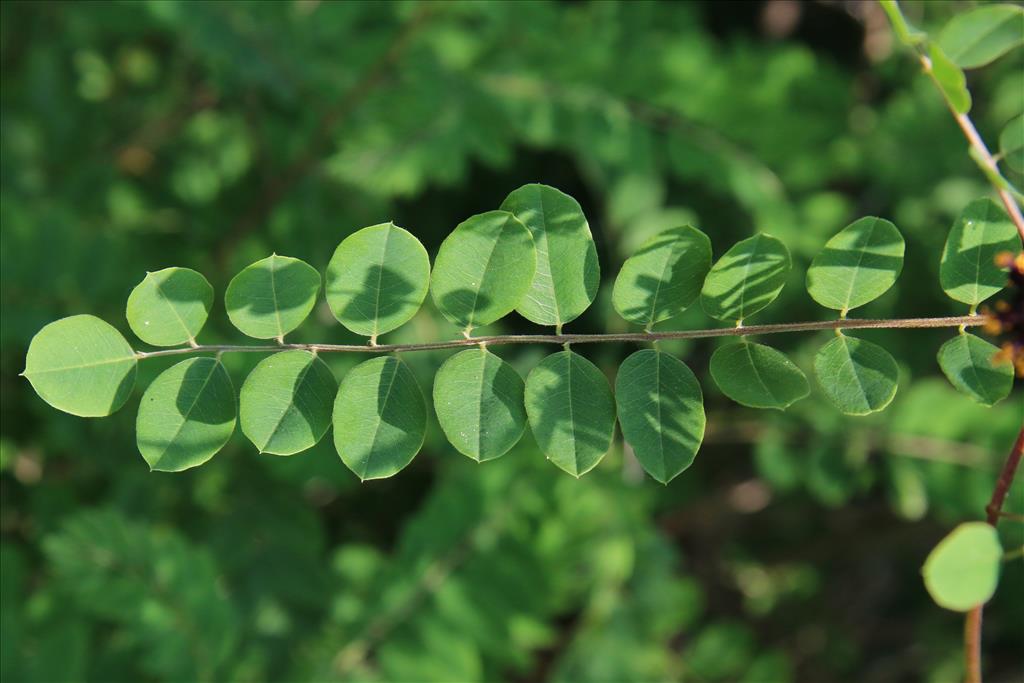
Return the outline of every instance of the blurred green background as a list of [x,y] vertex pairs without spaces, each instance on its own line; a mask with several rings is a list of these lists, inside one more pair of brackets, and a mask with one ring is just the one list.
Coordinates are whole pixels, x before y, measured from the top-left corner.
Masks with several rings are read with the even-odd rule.
[[[563,2],[367,3],[296,2],[5,2],[0,6],[2,265],[0,521],[2,588],[0,677],[6,681],[609,681],[956,681],[960,677],[961,617],[931,604],[918,573],[929,548],[959,520],[979,518],[1024,413],[1020,387],[1005,403],[988,410],[953,392],[933,359],[950,330],[865,331],[899,358],[904,381],[891,408],[870,418],[843,418],[816,393],[784,413],[744,409],[724,399],[706,374],[714,339],[672,346],[703,380],[709,431],[695,465],[666,488],[646,479],[618,440],[599,468],[578,481],[547,464],[529,435],[503,459],[478,466],[449,447],[434,421],[422,452],[398,477],[359,485],[325,438],[316,449],[294,457],[259,456],[240,433],[208,464],[181,474],[151,474],[134,445],[135,400],[110,419],[85,421],[50,409],[19,376],[31,335],[53,319],[79,313],[97,314],[125,332],[124,299],[146,271],[174,265],[201,270],[221,293],[234,272],[275,250],[323,268],[340,239],[359,228],[391,219],[415,233],[432,253],[458,221],[498,206],[507,193],[528,181],[552,184],[580,200],[597,241],[604,280],[597,302],[567,332],[627,330],[610,306],[611,283],[623,260],[651,233],[689,221],[711,236],[716,255],[757,230],[786,241],[796,266],[782,296],[756,322],[826,318],[802,287],[806,266],[827,237],[861,214],[890,217],[907,237],[907,262],[898,286],[857,314],[864,317],[962,314],[938,287],[938,257],[953,216],[988,189],[933,87],[894,44],[879,7],[869,2]],[[1023,562],[1007,564],[998,594],[985,613],[985,665],[991,681],[1022,680]],[[977,125],[990,141],[1024,106],[1019,52],[970,75]],[[385,341],[424,341],[457,335],[430,305]],[[355,342],[322,305],[290,340]],[[806,370],[828,333],[772,338]],[[966,5],[950,2],[906,5],[911,20],[932,29]],[[611,376],[632,347],[609,343],[583,350]],[[241,341],[218,302],[200,342]],[[426,392],[445,353],[429,352],[407,358]],[[550,348],[509,347],[498,351],[525,375]],[[237,387],[257,358],[242,354],[226,357]],[[142,363],[137,395],[173,358]],[[540,331],[513,314],[491,331]],[[697,306],[674,326],[713,327]],[[339,378],[357,359],[336,353],[327,359]],[[1010,524],[1003,545],[1021,545],[1021,527]],[[1020,485],[1007,508],[1024,512]]]

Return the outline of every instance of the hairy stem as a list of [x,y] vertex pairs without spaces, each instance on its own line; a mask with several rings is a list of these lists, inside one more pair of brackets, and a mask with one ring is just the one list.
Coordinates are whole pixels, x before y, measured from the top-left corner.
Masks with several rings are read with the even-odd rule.
[[[1024,428],[1022,428],[999,475],[989,503],[986,507],[986,522],[995,528],[1002,513],[1002,507],[1011,487],[1017,469],[1024,454]],[[964,637],[966,678],[967,683],[981,683],[981,639],[983,606],[979,605],[968,612],[965,619]]]
[[796,332],[847,329],[899,329],[965,327],[982,325],[985,319],[980,316],[953,316],[945,317],[897,319],[847,319],[679,331],[594,334],[514,335],[479,337],[413,344],[379,344],[375,345],[300,343],[292,343],[269,345],[205,345],[149,351],[138,351],[135,356],[140,359],[162,356],[188,354],[202,352],[241,352],[272,353],[285,350],[301,350],[323,352],[389,353],[461,348],[484,344],[488,346],[518,344],[568,344],[615,342],[655,342],[660,340],[689,339],[735,336],[747,336]]

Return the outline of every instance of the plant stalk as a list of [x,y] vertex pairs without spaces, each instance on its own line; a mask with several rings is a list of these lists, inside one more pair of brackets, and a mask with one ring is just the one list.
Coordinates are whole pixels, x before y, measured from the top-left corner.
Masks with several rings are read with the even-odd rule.
[[208,345],[135,352],[138,359],[203,352],[242,352],[271,353],[288,350],[303,350],[320,353],[326,352],[385,353],[450,349],[482,345],[491,346],[517,344],[569,344],[615,342],[653,342],[664,340],[762,335],[795,332],[849,329],[912,329],[980,326],[986,321],[982,316],[965,316],[895,319],[846,319],[677,331],[598,334],[513,335],[478,337],[412,344],[344,344],[290,343],[270,345]]
[[[1024,453],[1024,428],[1022,428],[999,475],[989,503],[986,507],[986,522],[995,528],[1002,513],[1002,507],[1011,487],[1015,475]],[[968,612],[965,619],[964,637],[965,657],[965,683],[981,683],[981,644],[983,605],[978,605]]]

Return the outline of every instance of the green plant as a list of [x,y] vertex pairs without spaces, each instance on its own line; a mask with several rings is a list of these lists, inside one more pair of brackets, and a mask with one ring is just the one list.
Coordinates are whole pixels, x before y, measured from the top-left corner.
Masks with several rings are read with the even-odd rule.
[[[676,229],[673,232],[680,232],[690,236],[690,244],[684,248],[679,239],[668,239],[662,232],[660,247],[648,249],[643,246],[615,280],[626,283],[613,292],[612,305],[622,316],[642,328],[653,328],[636,333],[597,335],[592,340],[582,336],[558,334],[563,331],[556,329],[554,334],[526,340],[551,343],[569,343],[574,350],[572,356],[565,352],[552,355],[550,360],[533,366],[545,372],[539,376],[533,393],[536,400],[530,400],[527,384],[522,375],[495,354],[478,348],[482,340],[488,348],[509,340],[505,334],[457,340],[447,347],[462,350],[451,358],[452,366],[445,366],[434,380],[434,407],[443,428],[457,449],[478,460],[491,459],[507,451],[508,444],[516,441],[528,422],[539,423],[541,418],[532,416],[544,412],[545,398],[553,388],[559,387],[560,377],[568,376],[573,382],[578,378],[585,382],[588,377],[602,380],[604,385],[596,385],[600,389],[586,393],[586,398],[594,402],[594,415],[602,415],[594,424],[580,425],[580,433],[588,438],[578,442],[585,446],[585,440],[596,444],[596,448],[582,448],[576,453],[575,445],[578,441],[572,438],[572,450],[554,440],[559,435],[554,429],[546,450],[555,453],[556,458],[565,456],[564,467],[577,474],[586,468],[588,458],[600,457],[603,453],[599,447],[603,444],[605,429],[613,432],[616,418],[614,396],[624,397],[628,390],[644,387],[636,382],[625,382],[626,376],[620,371],[619,378],[622,378],[626,385],[616,390],[615,394],[605,394],[601,389],[607,390],[606,370],[595,377],[593,372],[587,372],[590,368],[582,363],[587,361],[578,353],[581,344],[592,341],[624,341],[648,344],[658,340],[653,325],[673,321],[682,308],[679,302],[693,296],[689,301],[694,303],[704,287],[705,275],[711,264],[710,248],[705,265],[702,258],[694,258],[701,253],[699,243],[702,241],[699,231]],[[293,453],[317,442],[330,425],[330,397],[336,394],[334,377],[325,368],[322,359],[330,350],[315,344],[298,345],[298,347],[277,352],[283,345],[266,347],[267,361],[250,374],[242,391],[242,410],[239,413],[242,429],[258,450],[270,453]],[[811,364],[794,354],[795,363],[775,349],[752,341],[720,346],[712,357],[711,374],[724,393],[743,404],[761,407],[782,407],[798,400],[811,388],[800,368]],[[162,447],[169,439],[173,440],[172,433],[187,428],[185,422],[160,424],[161,418],[148,417],[144,422],[160,428],[143,439],[140,432],[140,447],[144,440],[151,455],[147,459],[161,463],[156,468],[173,468],[208,459],[226,439],[228,416],[223,409],[229,395],[232,406],[237,392],[233,389],[221,391],[225,386],[221,380],[229,375],[220,371],[230,365],[216,363],[212,358],[190,359],[191,365],[183,367],[177,377],[171,375],[170,382],[184,385],[197,377],[207,382],[202,387],[197,383],[192,411],[201,410],[208,416],[196,421],[200,424],[188,424],[189,439],[180,444],[183,447],[169,450]],[[357,249],[354,254],[341,254],[346,257],[338,260],[337,276],[332,278],[330,265],[327,273],[328,285],[326,289],[328,304],[338,318],[354,331],[361,322],[365,327],[356,331],[371,340],[371,344],[377,342],[376,335],[398,330],[397,326],[390,329],[384,329],[397,321],[407,322],[426,296],[428,280],[417,272],[422,272],[422,268],[417,268],[416,243],[409,248],[408,253],[397,261],[402,263],[402,274],[410,274],[407,281],[412,283],[422,283],[422,287],[414,287],[400,297],[402,305],[396,306],[394,311],[376,311],[370,315],[359,309],[366,299],[360,295],[373,289],[363,285],[368,281],[372,283],[376,274],[378,282],[388,279],[382,269],[374,271],[373,259],[360,258]],[[961,381],[957,389],[969,392],[977,402],[994,403],[1004,395],[1003,387],[1011,381],[1005,371],[1005,365],[999,367],[998,381],[980,381],[980,378],[993,379],[985,373],[961,372],[971,368],[987,369],[985,364],[991,361],[991,345],[973,334],[955,335],[943,349],[941,366],[954,383],[962,377],[973,378],[972,381]],[[268,262],[249,274],[256,276],[233,294],[242,294],[227,305],[230,319],[248,334],[251,332],[258,338],[272,339],[293,333],[285,331],[290,325],[286,315],[280,319],[253,314],[252,298],[247,298],[245,290],[258,291],[259,279],[268,270],[271,274],[288,269],[289,260],[271,257]],[[355,398],[338,412],[341,420],[349,420],[355,427],[358,437],[358,429],[367,420],[380,420],[384,415],[373,406],[374,388],[389,377],[401,383],[403,364],[381,359],[380,367],[365,368],[366,372],[352,378],[359,381],[348,387]],[[182,305],[173,307],[183,323],[175,330],[174,324],[169,327],[173,330],[164,337],[164,343],[188,345],[200,333],[201,324],[196,322],[200,317],[203,321],[212,307],[212,289],[201,282],[190,290],[187,285],[193,278],[180,275],[182,291],[167,297]],[[657,385],[656,395],[670,399],[679,397],[682,405],[671,414],[693,417],[697,412],[691,401],[681,400],[692,397],[691,374],[687,375],[672,363],[667,351],[654,355],[653,349],[631,358],[629,366],[623,367],[632,370],[631,377],[642,377],[651,371],[664,372],[665,383],[674,382],[683,389],[679,391],[661,391],[662,382]],[[794,327],[767,326],[747,326],[735,333],[734,328],[721,328],[674,333],[662,339],[745,334],[748,336],[791,329],[813,331],[815,329],[854,329],[867,325],[860,320],[797,323]],[[559,84],[542,86],[537,90],[538,85],[530,78],[510,77],[504,74],[489,81],[491,97],[503,92],[509,100],[516,98],[554,99],[562,96]],[[851,396],[835,392],[842,389],[841,383],[836,383],[830,395],[844,404],[844,410],[866,411],[885,402],[890,389],[895,390],[895,384],[885,381],[888,373],[878,372],[881,381],[868,384],[863,392]],[[427,303],[457,317],[459,328],[464,329],[494,313],[494,309],[477,304],[494,304],[498,308],[497,299],[485,302],[478,297],[481,291],[503,296],[511,293],[505,288],[492,288],[486,291],[482,285],[468,314],[466,308],[459,308],[457,301],[445,304],[443,296],[441,302]],[[564,302],[565,306],[560,309],[569,311],[582,300],[582,306],[590,305],[594,295],[589,291],[585,277],[576,277],[571,282],[576,283],[577,292],[558,304],[538,307],[539,312],[529,315],[523,306],[521,311],[528,319],[540,318],[543,314],[548,316],[537,321],[548,326],[562,324],[558,309]],[[881,369],[884,363],[876,363],[875,358],[886,359],[888,357],[873,353],[873,347],[853,341],[852,337],[843,337],[830,342],[831,353],[821,355],[824,369],[819,374],[830,374],[830,356],[856,356],[863,361],[861,365],[875,364]],[[736,176],[727,176],[743,191],[735,190],[738,202],[751,211],[760,212],[757,224],[772,231],[771,224],[778,217],[764,218],[782,203],[768,204],[750,188],[760,189],[760,185],[742,181],[738,170]],[[654,281],[661,282],[664,266],[659,269],[659,262],[673,262],[680,253],[689,256],[681,264],[671,269],[674,276],[678,270],[679,278],[665,278],[666,290],[678,284],[679,293],[672,297],[646,297],[641,287],[635,285],[653,272]],[[667,479],[673,468],[686,463],[687,458],[693,459],[686,446],[686,439],[694,431],[694,425],[686,423],[672,425],[673,432],[681,436],[670,443],[677,458],[670,468],[657,469],[657,459],[647,459],[642,462],[652,463],[655,475]],[[615,112],[617,99],[609,103],[584,87],[566,93],[566,108],[578,107],[592,115],[593,110]],[[333,172],[350,178],[368,191],[377,185],[377,175],[359,178],[363,170],[354,171],[359,166],[353,163],[351,147],[346,148],[343,156],[332,163]],[[737,301],[726,301],[722,294],[735,284],[721,280],[709,288],[709,296],[705,302],[708,309],[729,318],[729,314],[735,315]],[[360,455],[353,460],[353,468],[360,476],[388,473],[402,463],[403,457],[385,458],[378,461]],[[750,305],[771,294],[773,275],[778,275],[772,268],[766,268],[764,292],[754,287],[754,282],[742,281],[739,286],[752,294],[749,301],[746,298],[738,305],[741,317],[753,315]],[[382,174],[389,173],[396,183],[411,183],[415,187],[425,182],[422,178],[443,177],[444,169],[438,169],[437,176],[412,175],[410,180],[401,163],[391,164],[393,160],[384,155]],[[304,269],[292,266],[295,272],[295,288],[287,296],[294,296],[294,305],[289,306],[289,311],[300,313],[306,308],[310,278],[302,279],[301,274]],[[162,392],[164,400],[156,392],[156,381],[150,387],[154,391],[152,413],[159,416],[178,411],[177,393],[164,387]],[[642,431],[649,423],[646,418],[651,416],[636,408],[626,414],[634,425],[632,440],[643,441],[649,445],[647,453],[657,453],[649,448],[661,447],[661,443],[651,446],[651,435]],[[718,634],[731,634],[736,631],[734,624],[723,624],[721,628],[709,630],[706,638],[702,638],[692,645],[695,653],[710,651],[713,655]],[[414,337],[412,344],[424,348],[438,348],[430,342],[422,343],[425,340],[455,336],[444,333],[448,328],[442,328],[442,333],[435,336],[429,328],[411,330],[404,327],[402,341],[408,341],[411,334]],[[394,434],[383,434],[381,438],[394,438],[395,449],[388,449],[386,453],[400,454],[403,449],[415,449],[418,445],[406,432],[415,432],[417,426]],[[109,388],[109,392],[96,404],[83,410],[106,410],[123,397],[123,381]],[[952,284],[947,291],[960,302],[961,297],[952,291],[963,293],[967,289],[977,291],[990,285],[970,279]],[[344,657],[339,657],[345,667],[357,667],[360,661],[358,642],[352,648],[345,647]],[[398,411],[383,421],[386,426],[396,426],[395,423],[407,418],[419,420],[416,410]],[[53,553],[53,558],[70,567],[66,575],[69,584],[79,568],[69,562],[74,553]],[[592,136],[593,124],[577,123],[579,140],[605,139],[611,135]],[[432,634],[427,642],[442,642],[445,631],[435,625],[422,626],[424,633]],[[763,244],[764,238],[754,240],[754,244],[742,248],[738,244],[735,252],[742,258],[745,248],[759,254],[770,245]],[[386,672],[402,671],[399,653],[384,657]],[[251,247],[247,250],[226,249],[230,259],[244,258],[247,262],[255,257]],[[745,380],[761,369],[765,376],[774,378],[763,387]],[[355,551],[345,556],[346,578],[359,573],[350,567],[358,564]],[[301,406],[294,399],[295,396],[328,395],[328,400],[310,401]],[[168,676],[195,676],[195,672],[176,672],[166,665],[155,670]],[[479,397],[459,388],[477,385],[465,380],[468,377],[479,381],[482,387]],[[988,274],[999,288],[1005,280],[1005,274],[994,267]],[[550,421],[552,424],[575,424],[572,416],[555,415]],[[406,572],[402,562],[397,560],[391,577],[395,581]],[[790,233],[785,240],[794,249],[794,262],[800,246]],[[404,609],[395,609],[391,622],[401,621],[407,613]],[[524,605],[523,611],[535,618],[539,611],[532,604]],[[1012,158],[1012,129],[1008,129],[1010,141],[1006,147],[1008,164]],[[446,560],[435,565],[440,567],[441,576],[449,572],[450,565]],[[448,288],[447,293],[458,293],[465,288],[458,282]],[[410,153],[409,157],[399,157],[399,162],[414,163],[419,158]],[[395,347],[387,344],[370,350],[384,352],[394,351]],[[57,537],[73,536],[77,532],[73,525],[68,525],[68,530]],[[199,267],[200,258],[175,260]],[[469,425],[471,434],[463,435],[456,431],[460,425]],[[334,245],[319,245],[320,254],[326,256]],[[690,168],[690,174],[704,173],[699,162]],[[360,415],[355,412],[368,406],[374,407],[370,415]],[[907,226],[898,213],[886,213],[896,219],[902,228]],[[912,229],[906,228],[907,244],[914,245]],[[504,401],[501,398],[522,394],[524,400]],[[848,298],[847,295],[836,297],[839,311],[846,307],[841,299]],[[442,493],[452,496],[457,492],[449,488],[438,492],[438,497],[443,498]],[[409,351],[408,344],[398,344],[397,354]],[[121,358],[110,364],[118,372],[122,370]],[[450,405],[438,400],[438,392],[452,400]],[[217,283],[216,271],[201,267]],[[358,448],[358,439],[354,439],[351,444],[346,440],[343,446]],[[683,273],[684,267],[695,266],[696,274]],[[567,135],[564,122],[558,129],[558,136]],[[714,220],[693,221],[700,225],[714,225]],[[891,326],[893,321],[883,321],[869,326]],[[201,197],[195,193],[184,193],[198,203]],[[571,506],[550,512],[551,515],[567,512]],[[582,113],[572,121],[591,121]],[[750,639],[746,631],[732,640]],[[952,326],[961,322],[952,318],[943,323]],[[736,162],[736,167],[749,170],[749,164]],[[543,481],[543,470],[530,481]],[[487,150],[502,146],[500,141],[485,147]],[[139,331],[139,338],[149,343],[144,331]],[[373,442],[363,449],[373,455]],[[304,339],[301,328],[292,338]],[[397,149],[404,145],[400,137],[395,144]],[[486,469],[488,472],[502,466],[500,463]],[[358,398],[360,395],[370,395],[370,401]],[[269,402],[268,397],[273,396],[283,400]],[[171,355],[179,353],[179,349],[169,348]],[[464,263],[476,265],[480,262],[473,259]],[[711,175],[717,183],[723,175]],[[586,264],[586,258],[574,261],[579,264]],[[601,150],[613,158],[614,151]],[[414,395],[413,406],[422,399]],[[372,137],[365,143],[372,150]],[[268,253],[271,246],[267,246],[259,253]],[[743,139],[743,132],[734,133],[737,138]],[[625,432],[626,419],[619,420]],[[231,426],[234,426],[234,412],[230,415]],[[612,415],[608,420],[608,406],[611,405]],[[679,486],[686,486],[685,481],[672,488],[679,490]],[[153,357],[163,354],[162,351],[152,352]],[[793,287],[782,293],[792,295]],[[447,524],[457,514],[445,518]],[[942,272],[943,284],[946,285],[946,274]],[[630,193],[622,190],[620,196],[628,196]],[[675,224],[682,224],[685,220],[676,219]],[[140,291],[139,301],[146,304]],[[162,305],[163,301],[158,301],[149,305]],[[202,336],[210,338],[210,329]],[[97,390],[105,385],[102,381],[97,385]],[[176,335],[178,338],[175,342],[168,341]],[[100,296],[90,297],[93,301],[99,300]],[[241,379],[237,371],[230,373]],[[816,249],[824,239],[813,245]],[[450,342],[439,344],[442,349]],[[602,247],[608,248],[609,242],[603,243]],[[929,254],[928,260],[938,260]],[[721,269],[719,275],[729,275]],[[908,286],[905,277],[901,285]],[[362,351],[366,350],[365,345],[357,348]],[[478,334],[487,334],[486,330],[479,331]],[[660,346],[670,348],[663,341]],[[679,154],[679,157],[688,158],[686,154]],[[200,351],[189,351],[204,356]],[[906,356],[896,355],[902,361]],[[414,538],[415,534],[410,531],[409,537]],[[524,563],[515,563],[519,569]],[[88,610],[88,601],[82,601]],[[646,299],[651,298],[649,309]],[[569,481],[567,484],[575,485],[577,482]],[[626,276],[628,269],[634,273]],[[147,363],[151,367],[158,362]],[[479,545],[486,546],[484,539]],[[393,107],[400,112],[402,107]],[[410,556],[419,557],[410,551]],[[891,258],[892,254],[881,254]],[[522,265],[521,261],[515,261],[517,265]],[[695,661],[703,658],[694,656]],[[400,290],[403,283],[397,283]],[[870,285],[863,285],[870,291]],[[825,286],[825,296],[829,295]],[[149,320],[152,328],[154,320]],[[372,634],[378,629],[370,629]],[[429,273],[429,260],[426,261]],[[516,642],[529,642],[528,639]],[[702,659],[715,659],[713,656]],[[336,285],[332,291],[331,283]],[[416,545],[412,539],[410,545]],[[608,581],[614,583],[614,577]],[[654,610],[657,615],[661,610]]]

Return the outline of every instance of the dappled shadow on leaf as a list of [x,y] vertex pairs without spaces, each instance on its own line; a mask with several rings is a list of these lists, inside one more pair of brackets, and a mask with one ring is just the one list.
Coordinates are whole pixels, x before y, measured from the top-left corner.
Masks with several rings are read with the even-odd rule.
[[[875,228],[876,222],[869,219],[862,219],[844,229],[843,233],[848,233],[848,238],[853,240],[855,248],[838,248],[826,245],[814,260],[814,269],[808,275],[812,281],[817,269],[854,269],[860,271],[875,271],[897,275],[902,268],[903,257],[876,252],[890,250],[897,245],[902,246],[903,242],[897,231],[882,231],[882,240],[870,242],[880,234]],[[826,280],[820,274],[819,279]]]
[[[542,369],[546,386],[533,390],[530,402],[541,409],[531,412],[529,423],[532,431],[548,458],[573,475],[580,476],[595,466],[609,449],[614,428],[614,406],[610,390],[603,375],[592,377],[584,372],[586,360],[571,352],[561,352],[555,355],[551,366]],[[565,410],[571,399],[572,411]]]
[[234,421],[236,414],[235,397],[233,393],[228,394],[223,391],[222,383],[218,381],[217,373],[226,373],[219,361],[204,358],[210,362],[193,362],[187,369],[181,381],[175,403],[179,415],[195,422],[218,425]]
[[362,283],[346,282],[343,273],[329,272],[327,288],[330,293],[349,297],[350,301],[340,313],[340,317],[358,324],[373,325],[379,319],[395,313],[408,306],[418,306],[420,301],[412,295],[417,291],[412,282],[394,269],[375,264],[367,272]]
[[[183,268],[179,268],[161,280],[157,288],[157,295],[167,301],[189,303],[196,301],[196,294],[197,280],[195,272]],[[211,308],[213,297],[212,287],[204,289],[201,300],[207,309]]]
[[309,266],[301,261],[291,260],[275,268],[271,259],[266,259],[249,267],[238,276],[235,285],[235,296],[244,300],[244,304],[234,310],[241,313],[247,313],[259,316],[306,308],[310,306],[310,297],[315,287],[319,287],[319,275]]
[[751,315],[766,306],[777,297],[778,293],[783,285],[790,266],[789,258],[783,253],[754,252],[756,241],[738,245],[738,249],[723,256],[713,269],[711,274],[717,276],[739,269],[745,269],[738,281],[723,291],[710,293],[706,287],[702,296],[711,309],[724,313],[734,314],[737,319]]
[[490,305],[490,298],[485,294],[466,288],[460,288],[446,293],[441,299],[439,308],[460,324],[471,326],[480,325],[475,319],[477,311]]

